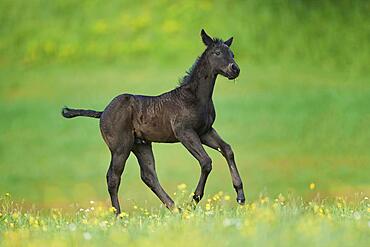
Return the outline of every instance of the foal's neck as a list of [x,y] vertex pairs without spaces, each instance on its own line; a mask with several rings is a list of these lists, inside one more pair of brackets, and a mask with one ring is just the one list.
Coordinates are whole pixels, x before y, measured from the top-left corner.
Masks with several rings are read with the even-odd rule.
[[190,76],[189,81],[186,86],[191,89],[192,94],[196,97],[197,101],[201,104],[208,104],[212,98],[214,88],[217,75],[212,69],[209,63],[205,57],[201,56],[197,62]]

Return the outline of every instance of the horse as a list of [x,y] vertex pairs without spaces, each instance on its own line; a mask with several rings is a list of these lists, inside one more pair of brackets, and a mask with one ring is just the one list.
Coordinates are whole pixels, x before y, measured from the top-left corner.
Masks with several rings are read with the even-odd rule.
[[212,169],[212,161],[202,145],[205,145],[220,152],[226,159],[237,196],[237,203],[244,204],[245,200],[242,181],[235,162],[233,150],[229,144],[223,140],[212,126],[215,120],[216,115],[212,97],[217,76],[221,75],[231,80],[235,80],[239,75],[240,71],[230,47],[233,41],[233,36],[225,41],[221,39],[210,37],[202,28],[201,37],[206,48],[180,82],[179,86],[172,90],[157,96],[134,95],[125,93],[117,96],[109,103],[103,111],[76,109],[66,107],[62,108],[62,115],[66,118],[72,118],[80,116],[96,118],[100,118],[100,132],[111,153],[111,161],[106,175],[108,191],[110,195],[111,203],[117,215],[121,212],[118,196],[118,192],[126,161],[131,152],[135,155],[139,164],[142,181],[150,188],[166,207],[172,211],[177,209],[174,202],[161,185],[156,174],[155,163],[152,148],[152,143],[175,143],[180,142],[192,155],[199,163],[201,169],[199,181],[191,199],[195,205],[199,203],[203,196],[207,178]]

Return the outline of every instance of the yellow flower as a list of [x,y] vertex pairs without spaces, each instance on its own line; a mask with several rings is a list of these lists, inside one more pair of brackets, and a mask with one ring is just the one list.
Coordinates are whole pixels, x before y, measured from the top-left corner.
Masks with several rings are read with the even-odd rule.
[[116,212],[116,208],[112,207],[110,207],[109,211],[115,213]]
[[263,204],[268,203],[269,202],[269,198],[265,196],[262,196],[260,199],[260,203]]
[[6,192],[8,193],[5,193],[6,198],[7,197],[10,197],[10,193]]
[[214,195],[212,199],[215,201],[219,200],[220,199],[219,195],[215,194],[217,195]]
[[225,195],[224,198],[225,201],[229,201],[230,200],[230,196],[229,195]]
[[129,216],[128,213],[124,212],[121,212],[118,216],[121,218],[128,217]]
[[208,202],[205,207],[205,208],[208,212],[211,208],[211,206]]
[[177,186],[178,190],[185,190],[187,186],[187,185],[183,183],[181,184],[180,184]]
[[12,216],[14,219],[18,219],[19,215],[17,212],[14,212],[12,215]]
[[314,190],[316,186],[315,183],[310,183],[309,188],[310,190]]
[[171,209],[172,213],[178,213],[181,211],[176,207],[175,206],[172,210]]
[[[368,213],[370,213],[370,207],[368,207],[367,210]],[[1,216],[1,215],[0,214],[0,216]]]

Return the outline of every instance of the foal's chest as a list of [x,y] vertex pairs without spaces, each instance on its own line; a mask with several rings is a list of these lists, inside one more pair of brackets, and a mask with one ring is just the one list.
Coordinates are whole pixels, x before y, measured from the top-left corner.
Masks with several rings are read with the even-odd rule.
[[197,122],[195,128],[200,135],[205,133],[209,131],[212,127],[213,124],[215,120],[215,110],[213,104],[210,104],[206,107],[202,108],[198,111]]

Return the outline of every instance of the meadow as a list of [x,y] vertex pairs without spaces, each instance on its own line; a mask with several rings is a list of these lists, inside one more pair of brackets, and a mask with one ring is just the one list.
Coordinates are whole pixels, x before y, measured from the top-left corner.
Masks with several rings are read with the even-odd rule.
[[[145,2],[114,1],[110,4],[103,4],[98,1],[14,1],[2,0],[0,18],[0,159],[0,245],[29,246],[111,245],[152,246],[187,245],[190,241],[195,247],[207,243],[217,246],[241,245],[266,246],[365,246],[369,242],[370,144],[370,72],[369,68],[370,4],[364,1],[187,1],[174,3],[167,1]],[[233,147],[246,192],[247,204],[241,207],[236,204],[230,176],[225,160],[218,152],[207,149],[213,161],[213,169],[206,186],[205,197],[196,210],[187,209],[190,194],[195,187],[200,172],[198,164],[180,144],[154,144],[157,170],[162,185],[184,210],[180,213],[168,213],[153,194],[142,182],[136,159],[130,156],[125,169],[119,193],[124,213],[116,220],[110,207],[105,178],[110,155],[100,135],[97,120],[84,118],[68,120],[62,118],[60,112],[63,105],[101,110],[118,94],[127,93],[155,95],[173,89],[204,48],[199,35],[201,28],[205,28],[208,33],[226,39],[234,35],[233,50],[242,73],[235,82],[218,77],[214,95],[217,117],[214,127]]]

